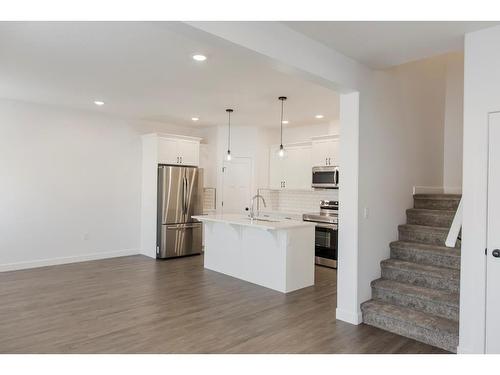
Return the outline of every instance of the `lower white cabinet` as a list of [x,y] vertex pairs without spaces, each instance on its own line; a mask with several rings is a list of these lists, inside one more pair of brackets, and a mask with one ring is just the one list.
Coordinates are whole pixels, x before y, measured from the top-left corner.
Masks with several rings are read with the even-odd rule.
[[158,136],[158,163],[161,164],[186,165],[191,166],[199,166],[199,153],[200,141],[195,139],[188,139]]
[[285,146],[285,155],[281,159],[279,156],[279,146],[272,146],[270,152],[270,188],[275,189],[311,189],[311,144],[297,145]]

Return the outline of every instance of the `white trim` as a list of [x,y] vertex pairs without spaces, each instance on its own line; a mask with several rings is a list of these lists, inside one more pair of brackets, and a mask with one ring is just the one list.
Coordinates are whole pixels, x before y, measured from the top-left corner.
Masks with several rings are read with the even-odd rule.
[[359,325],[363,322],[362,315],[361,311],[359,310],[356,312],[349,311],[337,308],[336,309],[336,319],[339,320],[355,325]]
[[[286,148],[290,148],[308,146],[312,146],[312,141],[301,141],[299,142],[286,143],[282,145]],[[277,148],[281,145],[278,144],[275,144],[271,145],[270,149]]]
[[446,187],[446,185],[443,189],[445,194],[462,194],[462,188],[460,187]]
[[455,247],[456,242],[459,236],[461,227],[462,227],[462,200],[461,198],[456,212],[447,237],[445,243],[446,247]]
[[64,264],[81,262],[86,261],[103,259],[126,256],[135,255],[140,253],[135,249],[126,249],[124,250],[104,252],[73,256],[44,259],[33,261],[28,261],[13,263],[0,264],[0,272],[34,268],[41,267]]
[[204,138],[189,136],[181,135],[165,133],[153,133],[151,134],[144,134],[147,136],[152,135],[156,135],[157,137],[164,138],[177,139],[194,141],[200,143],[203,139]]
[[413,186],[413,194],[462,194],[462,188],[460,187],[434,186]]
[[458,346],[457,349],[457,353],[460,354],[485,354],[483,353],[478,353],[469,348],[465,348],[465,347]]
[[316,141],[325,140],[331,140],[340,139],[340,135],[338,134],[329,134],[325,135],[315,136],[311,137],[311,139],[312,142]]

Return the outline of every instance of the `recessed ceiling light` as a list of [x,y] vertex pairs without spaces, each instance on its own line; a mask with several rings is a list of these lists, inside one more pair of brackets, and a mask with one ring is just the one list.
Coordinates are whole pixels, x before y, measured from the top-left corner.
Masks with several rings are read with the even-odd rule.
[[315,114],[315,118],[320,119],[324,118],[324,116],[320,114],[316,115]]
[[204,61],[208,58],[205,55],[197,54],[193,55],[192,58],[196,61]]
[[197,121],[199,120],[199,117],[192,117],[191,120],[196,122]]
[[283,124],[287,124],[290,122],[287,120],[283,120],[282,122]]
[[95,100],[94,103],[95,105],[99,106],[103,106],[104,104],[104,102],[99,100]]

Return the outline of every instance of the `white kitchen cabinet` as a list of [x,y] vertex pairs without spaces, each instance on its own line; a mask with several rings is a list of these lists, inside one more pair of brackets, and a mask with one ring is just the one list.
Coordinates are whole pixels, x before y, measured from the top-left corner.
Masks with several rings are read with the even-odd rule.
[[199,165],[199,151],[200,143],[195,141],[187,140],[179,140],[177,144],[177,148],[180,159],[180,164],[186,165],[197,166]]
[[195,166],[199,166],[199,151],[200,141],[196,139],[177,138],[160,136],[158,139],[158,163],[163,164],[184,165]]
[[270,188],[275,189],[311,189],[311,144],[303,145],[285,145],[285,154],[283,158],[278,157],[279,146],[272,146],[270,152]]
[[339,137],[336,135],[329,136],[315,137],[312,140],[312,166],[339,166]]
[[178,164],[179,158],[178,160],[177,143],[178,142],[176,139],[166,138],[158,138],[158,164]]

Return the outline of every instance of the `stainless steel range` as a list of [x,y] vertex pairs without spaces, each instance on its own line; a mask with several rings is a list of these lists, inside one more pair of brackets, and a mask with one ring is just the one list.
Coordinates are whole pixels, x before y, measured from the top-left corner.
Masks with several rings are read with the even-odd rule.
[[317,223],[316,224],[315,237],[315,260],[316,264],[337,269],[338,241],[338,201],[330,201],[322,200],[320,203],[320,212],[303,214],[303,220]]

